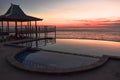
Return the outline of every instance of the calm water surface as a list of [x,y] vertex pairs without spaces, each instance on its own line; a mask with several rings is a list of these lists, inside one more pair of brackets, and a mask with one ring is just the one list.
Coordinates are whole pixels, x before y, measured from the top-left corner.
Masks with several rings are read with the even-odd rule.
[[101,57],[103,55],[116,56],[120,56],[120,42],[107,41],[95,40],[78,39],[57,39],[57,43],[55,44],[44,46],[41,48],[48,50],[56,51],[65,52],[79,54],[88,55]]
[[[91,56],[102,57],[104,55],[120,57],[120,42],[107,41],[97,40],[78,39],[57,39],[55,44],[47,44],[47,46],[44,46],[38,47],[47,50],[51,51],[50,52],[46,51],[37,51],[35,52],[27,51],[17,55],[16,59],[22,63],[29,66],[35,67],[39,66],[38,67],[42,65],[42,66],[46,67],[50,66],[50,67],[67,68],[72,68],[76,67],[85,66],[92,64],[97,61],[99,60],[99,59],[92,57],[88,57],[86,56]],[[59,53],[61,52],[64,52],[64,54]],[[80,56],[80,55],[84,55],[85,56]],[[78,55],[75,55],[76,54]]]
[[104,40],[119,41],[120,41],[120,28],[58,28],[57,31],[57,38],[76,38],[87,39],[91,39]]
[[87,57],[79,56],[66,54],[62,54],[53,52],[40,51],[36,51],[38,52],[25,52],[18,55],[16,57],[17,60],[26,65],[34,67],[41,66],[46,67],[50,66],[48,67],[64,68],[72,68],[86,66],[92,64],[100,59],[96,58]]

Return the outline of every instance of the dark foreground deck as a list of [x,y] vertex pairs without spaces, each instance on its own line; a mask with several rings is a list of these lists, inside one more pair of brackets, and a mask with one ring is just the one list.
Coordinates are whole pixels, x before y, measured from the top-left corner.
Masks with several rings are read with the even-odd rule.
[[50,75],[48,74],[38,73],[34,73],[21,70],[17,69],[10,65],[8,63],[6,60],[6,56],[11,54],[16,53],[22,50],[24,48],[18,48],[6,46],[3,46],[1,43],[0,46],[0,80],[120,80],[120,68],[119,70],[120,64],[120,60],[116,59],[109,59],[109,60],[104,66],[97,68],[96,69],[85,72],[80,72],[68,74],[59,74],[61,75],[54,74]]
[[7,32],[0,32],[0,36],[5,35],[9,35],[9,33]]

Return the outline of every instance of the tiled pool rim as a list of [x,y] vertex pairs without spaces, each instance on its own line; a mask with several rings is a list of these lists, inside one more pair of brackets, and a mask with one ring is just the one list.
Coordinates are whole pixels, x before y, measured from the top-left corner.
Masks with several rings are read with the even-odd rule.
[[25,48],[25,49],[17,53],[8,55],[6,58],[9,63],[13,66],[19,69],[31,72],[35,72],[46,73],[67,73],[78,72],[90,70],[101,66],[103,65],[108,61],[109,57],[105,55],[104,55],[101,57],[100,57],[98,61],[94,63],[87,66],[78,67],[74,68],[62,69],[56,68],[52,68],[48,66],[48,67],[39,66],[39,68],[31,67],[25,65],[16,60],[15,57],[16,55],[21,53],[22,52],[26,51],[27,50],[31,48]]

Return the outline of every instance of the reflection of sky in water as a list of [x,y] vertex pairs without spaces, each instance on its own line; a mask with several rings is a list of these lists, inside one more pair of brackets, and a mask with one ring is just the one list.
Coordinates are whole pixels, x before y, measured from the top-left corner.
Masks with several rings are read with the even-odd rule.
[[[120,58],[120,42],[105,41],[95,40],[76,39],[57,39],[57,43],[55,44],[49,44],[46,46],[42,46],[41,48],[49,50],[64,52],[66,52],[80,54],[93,56],[97,56],[101,57],[102,55],[119,56]],[[99,60],[96,58],[90,57],[80,56],[69,54],[65,53],[67,54],[62,54],[54,52],[40,51],[26,51],[26,52],[19,54],[16,56],[16,59],[21,62],[27,65],[35,67],[38,66],[42,66],[40,65],[44,66],[49,67],[47,66],[55,67],[70,68],[84,66],[91,64],[92,64],[97,61]]]
[[43,46],[42,48],[45,49],[57,51],[66,52],[74,53],[79,54],[91,55],[98,56],[102,56],[103,54],[106,55],[120,56],[120,42],[105,41],[95,40],[86,40],[82,39],[84,40],[80,39],[81,40],[77,39],[57,39],[57,43],[52,45]]

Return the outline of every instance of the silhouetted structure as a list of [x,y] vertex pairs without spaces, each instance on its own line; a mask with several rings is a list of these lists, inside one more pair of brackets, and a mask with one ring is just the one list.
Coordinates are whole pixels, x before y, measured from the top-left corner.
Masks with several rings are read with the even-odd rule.
[[[23,38],[23,36],[28,38],[32,38],[35,37],[36,41],[36,48],[38,45],[38,41],[37,41],[40,37],[40,33],[44,33],[44,39],[45,39],[47,38],[48,40],[48,32],[55,32],[55,36],[56,34],[56,28],[54,27],[46,27],[48,26],[44,27],[46,26],[42,27],[38,27],[37,22],[38,21],[42,21],[43,19],[30,16],[26,15],[19,6],[20,5],[11,4],[10,8],[8,10],[5,14],[0,16],[0,23],[1,21],[0,33],[1,39],[2,41],[5,36],[8,37],[10,36],[10,33],[14,33],[14,37],[17,39],[21,39],[22,36]],[[10,30],[10,25],[8,24],[12,23],[14,22],[15,25],[14,30]],[[32,21],[34,21],[34,26],[31,25]],[[27,26],[23,26],[23,22],[25,24],[26,22]],[[35,32],[35,36],[31,36],[34,35]],[[6,24],[6,26],[3,25]],[[19,26],[18,24],[19,22]],[[56,39],[56,36],[55,37]]]

